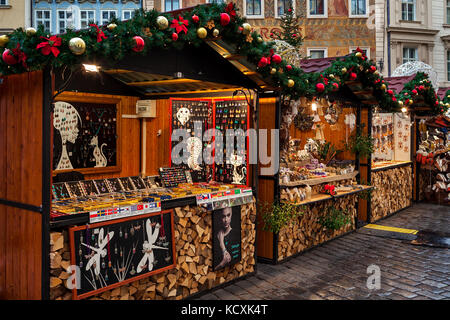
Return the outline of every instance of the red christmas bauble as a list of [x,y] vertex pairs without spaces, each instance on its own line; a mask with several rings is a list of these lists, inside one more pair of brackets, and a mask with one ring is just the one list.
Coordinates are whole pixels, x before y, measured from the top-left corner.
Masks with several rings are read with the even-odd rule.
[[417,90],[413,89],[412,92],[412,93],[416,95],[418,93]]
[[195,23],[198,23],[199,21],[199,17],[198,16],[194,14],[192,17],[192,21]]
[[3,60],[6,64],[11,65],[15,64],[19,61],[17,59],[14,55],[10,54],[11,51],[9,49],[5,49],[5,50],[2,55]]
[[267,65],[268,65],[268,59],[266,57],[262,57],[259,62],[258,65],[258,67],[262,68],[263,67]]
[[279,64],[282,60],[281,56],[280,56],[276,54],[272,55],[272,58],[271,58],[274,63]]
[[388,91],[387,89],[387,93],[390,95],[393,95],[393,91],[389,89]]
[[420,85],[419,88],[420,91],[424,90],[424,86],[422,85]]
[[220,16],[220,22],[222,26],[225,26],[229,24],[230,22],[230,17],[228,13],[221,13]]
[[286,65],[286,70],[291,71],[292,70],[292,66],[290,65]]
[[178,39],[178,35],[175,31],[173,34],[172,32],[172,39],[173,41],[177,41]]
[[140,52],[144,49],[145,43],[142,37],[138,36],[134,36],[133,39],[134,39],[136,43],[132,50],[136,52]]
[[395,102],[398,100],[394,97],[392,97],[392,101]]
[[317,83],[316,86],[316,90],[319,92],[323,92],[325,89],[325,87],[323,83]]
[[373,74],[376,70],[376,67],[374,66],[370,66],[370,70]]
[[334,83],[332,84],[333,88],[333,91],[337,91],[339,88],[339,84],[338,83]]
[[357,74],[353,72],[351,73],[350,74],[350,80],[356,80],[357,76]]

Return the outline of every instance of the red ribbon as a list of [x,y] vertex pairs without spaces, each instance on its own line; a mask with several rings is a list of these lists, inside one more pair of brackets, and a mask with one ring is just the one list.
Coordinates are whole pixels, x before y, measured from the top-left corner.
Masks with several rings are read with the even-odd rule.
[[97,32],[97,42],[101,42],[103,39],[107,39],[107,38],[103,31],[95,24],[91,24],[88,26],[93,27],[95,27]]
[[51,53],[56,57],[58,56],[60,52],[58,48],[56,47],[61,46],[62,40],[62,39],[56,36],[51,36],[50,38],[46,38],[42,36],[39,38],[48,40],[37,45],[36,49],[41,49],[42,54],[47,55]]

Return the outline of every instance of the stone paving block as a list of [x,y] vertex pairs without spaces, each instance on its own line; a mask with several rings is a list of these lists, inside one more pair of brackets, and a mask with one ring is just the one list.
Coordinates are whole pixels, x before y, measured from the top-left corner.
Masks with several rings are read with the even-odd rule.
[[398,295],[405,297],[403,298],[411,299],[417,296],[417,294],[411,292],[406,290],[400,289],[397,288],[392,291],[392,295],[390,297],[395,294]]
[[214,292],[214,294],[221,300],[239,300],[241,299],[237,296],[231,293],[226,291],[223,289],[219,289]]
[[418,295],[427,297],[434,300],[439,300],[445,298],[442,296],[425,290],[421,290],[416,292]]
[[426,284],[434,287],[441,288],[446,287],[447,285],[443,283],[432,280],[428,280],[428,279],[421,282],[424,284]]

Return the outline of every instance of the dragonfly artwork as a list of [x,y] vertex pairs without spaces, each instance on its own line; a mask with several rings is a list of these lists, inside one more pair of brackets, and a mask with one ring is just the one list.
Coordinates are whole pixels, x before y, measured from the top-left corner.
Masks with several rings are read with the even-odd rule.
[[156,242],[159,236],[159,230],[161,226],[159,223],[152,223],[149,218],[146,221],[146,227],[147,239],[143,243],[143,247],[142,252],[144,255],[140,261],[137,268],[137,274],[148,268],[148,272],[152,270],[155,263],[155,259],[153,250],[156,249],[164,250],[168,250],[168,248],[163,247],[155,245]]
[[110,242],[114,235],[114,231],[108,232],[105,238],[104,235],[104,230],[102,227],[99,232],[97,243],[97,247],[95,247],[85,243],[80,243],[83,245],[93,251],[88,256],[90,257],[86,265],[85,271],[91,271],[92,278],[91,280],[87,279],[96,290],[96,286],[95,282],[94,277],[95,274],[95,279],[99,279],[101,286],[106,286],[106,282],[101,274],[100,270],[101,266],[101,258],[105,258],[107,255],[107,249],[105,248],[109,242]]

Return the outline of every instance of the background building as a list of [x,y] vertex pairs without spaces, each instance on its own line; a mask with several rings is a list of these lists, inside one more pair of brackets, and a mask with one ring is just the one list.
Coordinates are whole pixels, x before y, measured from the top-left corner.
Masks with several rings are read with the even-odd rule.
[[141,0],[114,0],[110,1],[100,0],[70,0],[66,1],[56,0],[33,0],[32,15],[33,26],[36,27],[41,24],[44,25],[45,29],[52,33],[61,33],[65,32],[66,28],[70,26],[74,27],[75,29],[84,28],[88,26],[89,21],[95,21],[96,24],[102,24],[107,22],[113,16],[123,20],[130,19],[133,15],[134,11],[141,8],[142,4]]
[[431,66],[437,74],[437,82],[439,87],[450,87],[450,0],[376,0],[376,57],[385,61],[384,75],[392,75],[396,68],[404,63],[411,61],[421,61]]
[[0,34],[8,33],[19,27],[27,27],[31,25],[31,0],[0,0]]

